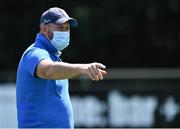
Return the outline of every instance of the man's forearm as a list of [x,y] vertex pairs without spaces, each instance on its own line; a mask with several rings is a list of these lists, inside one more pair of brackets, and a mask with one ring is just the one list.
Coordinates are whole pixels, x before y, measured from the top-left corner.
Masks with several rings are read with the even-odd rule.
[[51,66],[47,71],[47,78],[50,79],[62,79],[71,78],[80,74],[83,73],[83,66],[84,68],[83,64],[72,64],[61,62],[54,62]]
[[40,78],[55,80],[71,78],[80,74],[83,74],[88,76],[91,80],[96,81],[102,80],[104,75],[106,75],[106,71],[104,69],[106,68],[103,64],[95,62],[94,63],[82,64],[73,64],[61,62],[55,62],[45,59],[38,64],[36,71],[36,76]]

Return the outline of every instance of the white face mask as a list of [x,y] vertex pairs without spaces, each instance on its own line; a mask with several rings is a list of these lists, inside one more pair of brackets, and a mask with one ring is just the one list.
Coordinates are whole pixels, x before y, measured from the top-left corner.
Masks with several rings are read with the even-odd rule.
[[70,33],[67,31],[63,32],[59,31],[53,31],[53,37],[50,41],[54,47],[58,49],[58,50],[62,50],[66,48],[69,44],[70,38]]

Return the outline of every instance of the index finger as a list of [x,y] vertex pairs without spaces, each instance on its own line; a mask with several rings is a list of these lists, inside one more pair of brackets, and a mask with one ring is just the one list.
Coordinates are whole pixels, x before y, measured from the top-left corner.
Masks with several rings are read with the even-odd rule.
[[100,63],[96,63],[96,65],[95,63],[96,67],[103,69],[107,68],[106,67],[106,66]]

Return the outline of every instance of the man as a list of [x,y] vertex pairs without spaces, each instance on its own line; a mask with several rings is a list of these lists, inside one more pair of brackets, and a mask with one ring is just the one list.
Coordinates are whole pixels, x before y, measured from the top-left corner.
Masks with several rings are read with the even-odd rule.
[[40,32],[38,33],[34,43],[26,50],[22,56],[18,67],[16,88],[17,100],[18,124],[18,128],[74,128],[72,106],[70,101],[68,89],[68,79],[81,74],[87,75],[91,80],[96,81],[102,80],[104,75],[106,74],[105,67],[102,63],[77,64],[73,64],[62,62],[59,58],[59,53],[69,45],[70,37],[70,26],[74,27],[77,26],[77,22],[74,18],[70,18],[64,10],[56,7],[54,7],[44,12],[41,17],[40,24]]

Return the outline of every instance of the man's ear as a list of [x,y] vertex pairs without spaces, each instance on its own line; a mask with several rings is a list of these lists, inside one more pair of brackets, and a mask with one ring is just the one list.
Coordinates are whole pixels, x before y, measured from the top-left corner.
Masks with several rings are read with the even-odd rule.
[[40,25],[40,32],[43,34],[50,40],[53,38],[53,34],[52,33],[48,28],[46,25]]
[[42,24],[41,26],[40,24],[40,28],[41,32],[46,33],[47,33],[48,30],[47,30],[46,26]]
[[49,37],[50,33],[50,32],[46,25],[40,25],[40,32],[46,36]]

